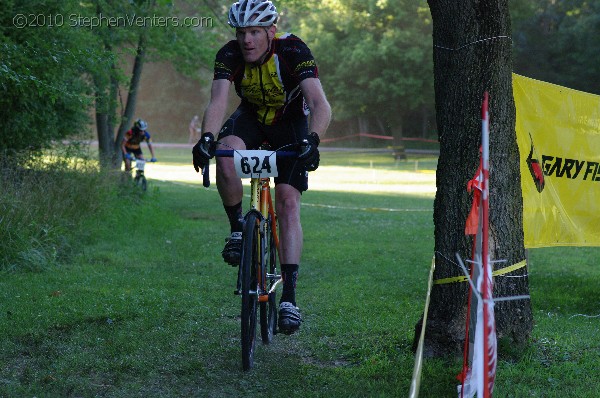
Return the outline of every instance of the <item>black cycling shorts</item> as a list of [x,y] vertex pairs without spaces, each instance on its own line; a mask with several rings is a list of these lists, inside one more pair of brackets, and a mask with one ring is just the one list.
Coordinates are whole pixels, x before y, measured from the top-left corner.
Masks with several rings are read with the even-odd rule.
[[135,149],[127,147],[125,148],[127,153],[131,153],[134,154],[135,157],[138,158],[142,157],[143,155],[141,148],[137,148]]
[[[219,134],[219,139],[232,135],[239,137],[244,141],[247,149],[258,149],[263,142],[268,142],[272,149],[276,150],[286,145],[298,143],[308,135],[308,119],[304,117],[281,121],[273,125],[264,125],[257,120],[256,112],[240,106],[225,122]],[[274,178],[275,184],[284,183],[292,186],[302,193],[308,189],[308,174],[301,163],[294,158],[277,156],[278,177]],[[297,146],[293,145],[281,150],[297,150]]]

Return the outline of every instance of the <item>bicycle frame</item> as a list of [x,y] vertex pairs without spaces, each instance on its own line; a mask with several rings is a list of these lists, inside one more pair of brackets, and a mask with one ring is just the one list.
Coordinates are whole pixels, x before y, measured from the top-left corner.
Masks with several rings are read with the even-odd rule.
[[270,178],[256,178],[251,180],[251,192],[253,193],[251,203],[251,208],[259,210],[266,220],[271,215],[271,226],[275,240],[275,244],[278,249],[279,245],[279,240],[277,230],[276,216],[272,200],[270,186]]
[[[261,235],[265,233],[263,223],[270,221],[272,234],[277,252],[279,247],[279,239],[277,231],[277,221],[272,199],[269,178],[253,178],[250,180],[251,190],[251,201],[250,205],[251,211],[255,210],[260,212],[262,216],[260,230]],[[267,290],[267,280],[263,280],[259,281],[257,294],[259,303],[268,301],[269,293],[273,292],[278,284],[282,281],[280,275],[273,275],[264,273],[267,279],[272,278],[277,279],[271,288]],[[265,266],[266,262],[264,256],[268,255],[264,247],[258,247],[258,253],[262,254],[258,264],[259,268],[258,275],[263,275],[261,267]],[[258,242],[258,244],[264,243],[264,239]]]

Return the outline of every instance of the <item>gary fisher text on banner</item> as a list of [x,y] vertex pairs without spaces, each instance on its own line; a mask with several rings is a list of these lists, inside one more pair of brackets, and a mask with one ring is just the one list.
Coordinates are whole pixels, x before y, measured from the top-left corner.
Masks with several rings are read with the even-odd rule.
[[513,74],[513,86],[516,109],[516,130],[520,156],[520,164],[524,211],[523,215],[525,247],[530,248],[554,246],[600,246],[600,96],[590,94]]

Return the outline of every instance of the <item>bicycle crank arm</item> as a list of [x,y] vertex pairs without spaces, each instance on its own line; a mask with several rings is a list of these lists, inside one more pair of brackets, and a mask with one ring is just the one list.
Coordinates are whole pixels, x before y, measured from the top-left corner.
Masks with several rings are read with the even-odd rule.
[[280,278],[271,286],[271,287],[268,293],[269,294],[273,293],[275,290],[278,284],[282,282],[282,278],[280,276],[275,276]]

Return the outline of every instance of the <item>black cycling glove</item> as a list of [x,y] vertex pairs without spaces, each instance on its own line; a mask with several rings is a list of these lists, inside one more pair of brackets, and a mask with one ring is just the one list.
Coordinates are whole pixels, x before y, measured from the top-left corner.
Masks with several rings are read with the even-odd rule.
[[315,132],[311,132],[307,137],[301,141],[300,146],[300,153],[297,159],[304,164],[306,171],[313,171],[317,169],[319,165],[320,160],[320,156],[318,148],[320,141],[318,134]]
[[216,149],[216,145],[213,134],[209,132],[203,134],[197,144],[193,148],[192,152],[193,156],[193,164],[196,172],[203,170],[205,166],[209,163],[209,160],[213,158],[215,154]]

